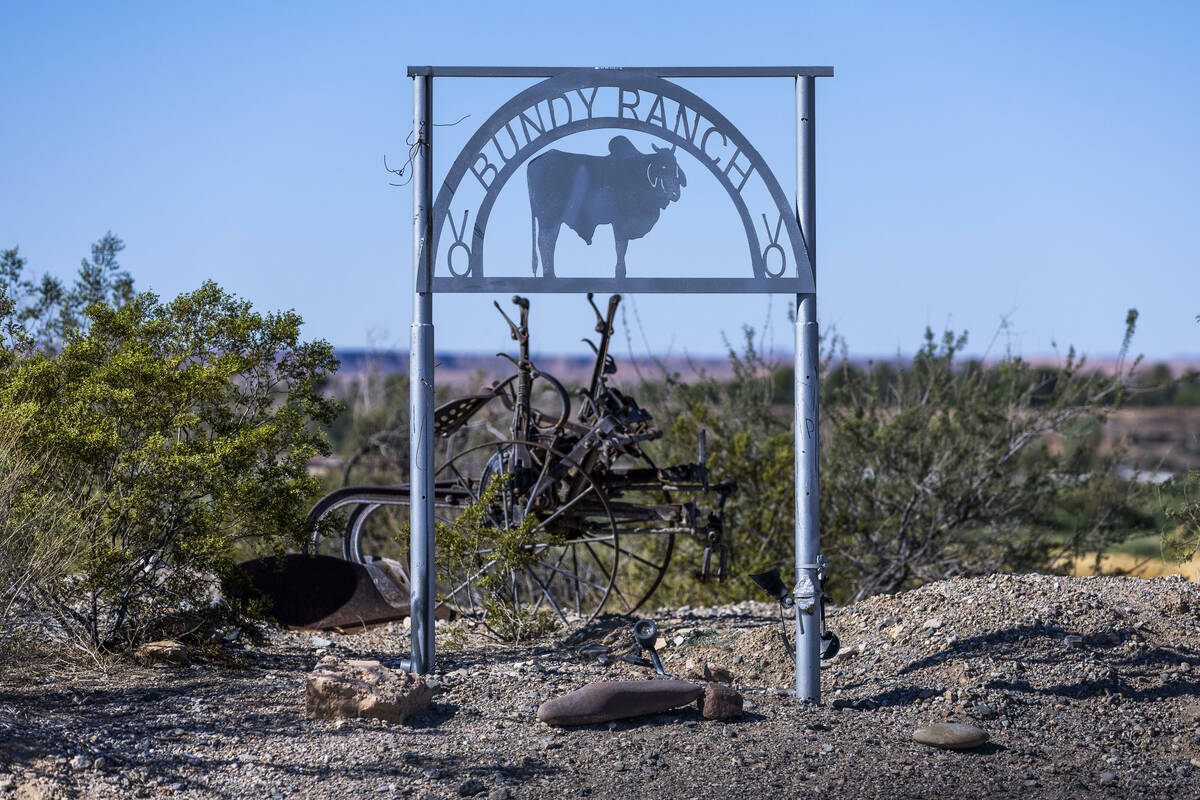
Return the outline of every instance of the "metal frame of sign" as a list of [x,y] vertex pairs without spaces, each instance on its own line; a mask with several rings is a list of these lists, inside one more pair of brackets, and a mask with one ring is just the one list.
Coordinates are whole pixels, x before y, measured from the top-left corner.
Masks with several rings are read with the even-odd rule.
[[[410,348],[411,524],[410,567],[412,654],[403,666],[422,675],[434,667],[434,565],[433,444],[434,366],[432,300],[434,293],[461,292],[786,293],[796,296],[795,404],[796,562],[795,604],[797,697],[819,703],[820,596],[818,436],[817,377],[819,358],[816,304],[814,78],[833,76],[833,67],[544,67],[410,66],[407,73],[414,80],[414,120],[412,174],[414,198],[414,315]],[[495,199],[518,168],[557,140],[585,130],[630,130],[649,134],[671,145],[670,154],[681,148],[702,163],[726,191],[744,226],[749,253],[749,273],[739,277],[626,277],[622,243],[617,243],[618,264],[613,277],[556,277],[543,252],[542,275],[537,275],[540,241],[534,228],[533,277],[486,275],[484,249],[488,218]],[[797,163],[795,207],[755,148],[715,107],[667,78],[761,78],[786,77],[795,79]],[[435,200],[431,168],[433,79],[490,77],[543,79],[507,101],[484,122],[455,159]],[[456,195],[466,184],[484,195],[474,208],[455,206]],[[743,190],[753,180],[772,205],[752,207]],[[437,262],[444,235],[450,235],[443,265]],[[597,95],[602,89],[613,103],[597,107]],[[644,97],[653,97],[649,108],[638,114]],[[764,241],[755,223],[762,219]]]

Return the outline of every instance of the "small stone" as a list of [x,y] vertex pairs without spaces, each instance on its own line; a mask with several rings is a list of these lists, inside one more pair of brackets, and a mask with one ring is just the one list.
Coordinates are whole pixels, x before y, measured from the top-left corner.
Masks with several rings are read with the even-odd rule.
[[486,786],[481,780],[471,778],[465,781],[458,787],[458,795],[462,797],[470,797],[481,793],[486,790]]
[[980,702],[976,702],[971,707],[971,711],[973,715],[981,719],[987,720],[996,718],[999,712],[992,706],[986,703]]
[[1098,776],[1098,780],[1101,785],[1111,785],[1117,782],[1117,775],[1111,771],[1101,772]]
[[506,788],[502,788],[493,789],[488,795],[488,800],[510,800],[511,796],[511,792]]
[[316,648],[326,648],[333,644],[332,640],[314,634],[311,638],[311,645]]
[[685,664],[684,674],[689,679],[703,681],[725,683],[733,683],[733,677],[729,670],[706,662],[700,663],[692,659],[688,659]]
[[709,682],[705,687],[703,697],[697,700],[698,707],[704,719],[717,720],[724,720],[738,716],[742,713],[744,703],[742,695],[731,688],[719,683]]
[[44,784],[30,780],[19,785],[16,790],[15,796],[16,800],[47,800],[50,796],[49,792]]
[[1189,763],[1195,768],[1200,769],[1200,758],[1191,758]]
[[92,768],[98,771],[102,771],[106,769],[111,765],[109,761],[105,756],[101,756],[94,759],[92,763]]
[[1072,634],[1064,637],[1064,646],[1076,649],[1084,649],[1084,636]]
[[724,683],[733,683],[734,679],[733,674],[727,669],[706,662],[704,672],[704,679],[711,682]]
[[922,628],[935,630],[941,628],[943,623],[940,618],[931,618],[922,623]]
[[427,779],[431,780],[435,780],[440,777],[440,771],[435,768],[426,768],[422,770],[423,776]]
[[610,647],[594,643],[590,643],[585,645],[579,649],[578,653],[581,658],[587,660],[595,660],[604,661],[611,655]]
[[936,723],[928,726],[917,728],[913,734],[913,739],[920,743],[944,749],[963,750],[976,748],[986,743],[990,737],[987,732],[977,727],[958,723]]
[[173,640],[161,640],[141,645],[135,653],[135,657],[146,663],[155,664],[166,664],[178,666],[184,666],[190,663],[190,654],[188,648],[181,643]]
[[92,763],[92,760],[83,755],[77,755],[70,760],[69,765],[73,771],[81,771],[90,767]]

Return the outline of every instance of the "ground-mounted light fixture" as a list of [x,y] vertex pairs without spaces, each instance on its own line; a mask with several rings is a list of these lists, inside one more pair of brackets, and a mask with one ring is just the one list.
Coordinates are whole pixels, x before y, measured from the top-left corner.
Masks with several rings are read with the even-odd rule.
[[642,650],[648,654],[651,663],[659,676],[666,677],[663,666],[655,648],[655,644],[658,634],[657,625],[651,620],[643,619],[637,621],[633,627],[634,638]]
[[[786,612],[794,607],[795,599],[791,592],[782,581],[780,567],[775,567],[766,571],[749,575],[750,579],[762,590],[780,603],[782,634],[789,654],[794,660],[795,656],[786,632]],[[840,649],[840,640],[835,634],[825,628],[825,603],[826,597],[823,592],[824,578],[823,567],[819,572],[821,586],[820,609],[821,626],[820,641],[820,658],[824,660],[833,658]]]
[[752,574],[749,577],[757,586],[769,595],[777,600],[784,609],[790,609],[794,604],[794,599],[790,592],[782,582],[780,567],[775,567],[764,572]]

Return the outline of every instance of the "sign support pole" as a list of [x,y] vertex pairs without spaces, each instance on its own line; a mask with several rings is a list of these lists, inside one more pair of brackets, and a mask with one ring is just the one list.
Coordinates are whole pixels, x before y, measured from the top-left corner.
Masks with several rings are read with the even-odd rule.
[[414,202],[414,303],[410,345],[410,586],[411,660],[407,668],[421,675],[433,671],[435,654],[434,484],[433,441],[434,413],[434,335],[431,280],[433,270],[432,235],[432,215],[433,199],[431,167],[432,135],[431,114],[433,77],[414,76],[414,113],[412,175]]
[[[804,702],[820,704],[821,586],[819,575],[819,409],[818,405],[819,339],[815,288],[813,293],[797,295],[796,318],[794,424],[795,448],[795,537],[796,583],[794,591],[796,632],[796,696]],[[816,268],[815,202],[815,79],[811,76],[797,76],[796,81],[797,183],[797,208],[800,227],[815,274]]]

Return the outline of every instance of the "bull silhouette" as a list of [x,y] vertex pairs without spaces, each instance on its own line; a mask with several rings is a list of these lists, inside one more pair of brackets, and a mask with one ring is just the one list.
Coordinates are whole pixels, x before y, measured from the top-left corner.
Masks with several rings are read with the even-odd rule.
[[681,187],[686,186],[686,178],[676,161],[674,150],[653,145],[653,153],[641,153],[624,135],[611,138],[608,156],[596,156],[550,150],[532,160],[527,169],[533,243],[532,262],[533,274],[537,275],[540,252],[544,278],[554,278],[554,253],[560,227],[564,223],[590,245],[597,226],[612,224],[616,253],[615,276],[623,279],[626,274],[625,256],[629,240],[643,237],[651,230],[668,204],[679,199]]

